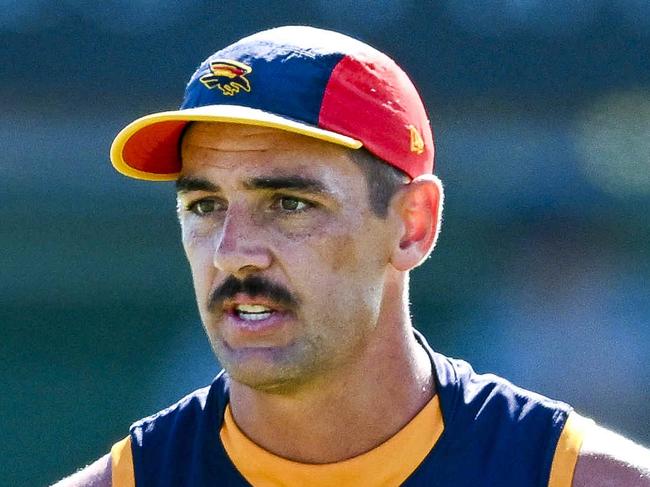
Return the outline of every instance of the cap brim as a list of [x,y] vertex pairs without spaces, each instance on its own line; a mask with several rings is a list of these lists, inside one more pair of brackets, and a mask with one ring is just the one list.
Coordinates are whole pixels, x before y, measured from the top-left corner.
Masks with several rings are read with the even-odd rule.
[[205,122],[222,122],[269,127],[283,130],[326,141],[353,149],[358,149],[363,145],[360,141],[350,137],[254,108],[232,105],[211,105],[196,108],[156,113],[139,118],[121,130],[113,141],[110,154],[112,163],[117,171],[132,178],[155,181],[169,181],[177,179],[181,169],[179,142],[184,129],[188,122],[200,121]]

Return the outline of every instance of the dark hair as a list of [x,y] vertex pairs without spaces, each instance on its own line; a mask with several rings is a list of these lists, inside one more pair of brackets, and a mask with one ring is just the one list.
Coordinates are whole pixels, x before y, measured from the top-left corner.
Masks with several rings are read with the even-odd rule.
[[402,186],[410,181],[410,177],[400,170],[392,166],[362,147],[362,148],[350,151],[351,160],[359,166],[363,172],[365,177],[369,195],[370,205],[374,213],[379,217],[384,218],[387,214],[388,207],[393,196]]

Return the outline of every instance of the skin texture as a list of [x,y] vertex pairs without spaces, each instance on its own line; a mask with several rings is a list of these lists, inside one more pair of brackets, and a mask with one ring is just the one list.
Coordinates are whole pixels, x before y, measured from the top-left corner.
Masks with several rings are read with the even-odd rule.
[[[232,379],[231,406],[236,422],[251,439],[273,453],[298,461],[313,463],[334,462],[363,453],[390,437],[411,419],[433,395],[430,363],[411,335],[405,298],[408,271],[429,254],[437,231],[441,187],[432,180],[416,182],[398,193],[385,219],[371,211],[364,175],[344,148],[313,139],[272,129],[234,125],[194,124],[184,139],[182,180],[206,189],[179,191],[179,210],[184,246],[191,267],[200,315],[213,348]],[[242,295],[236,299],[268,305],[280,311],[282,323],[267,333],[250,333],[236,324],[222,308],[211,305],[211,297],[228,276],[243,279],[255,275],[287,290],[297,304],[288,307]],[[254,187],[254,181],[301,178],[317,183],[318,190],[271,189]],[[396,412],[387,422],[378,404],[390,404]],[[298,211],[285,210],[286,203],[298,206]],[[341,443],[342,435],[355,437]]]
[[574,473],[573,487],[650,487],[650,451],[615,433],[599,426],[595,426],[585,438]]
[[[418,179],[396,192],[384,218],[372,211],[361,168],[352,162],[348,149],[301,136],[260,127],[197,123],[186,134],[182,147],[183,169],[179,183],[178,209],[184,248],[191,267],[199,311],[211,345],[231,377],[231,408],[236,422],[248,437],[272,453],[300,462],[325,463],[340,461],[370,450],[398,432],[435,394],[429,360],[413,339],[408,308],[408,272],[422,262],[434,247],[440,224],[442,188],[437,178]],[[648,451],[611,432],[597,427],[587,435],[576,468],[573,486],[617,486],[650,487]],[[264,330],[244,326],[233,318],[233,305],[260,303],[277,311],[278,320]],[[107,455],[57,486],[110,486],[110,462]],[[261,297],[240,292],[223,299],[217,298],[228,281],[254,278],[262,279],[283,292]]]
[[102,457],[78,472],[56,483],[51,487],[111,487],[112,478],[111,477],[111,460],[110,453]]

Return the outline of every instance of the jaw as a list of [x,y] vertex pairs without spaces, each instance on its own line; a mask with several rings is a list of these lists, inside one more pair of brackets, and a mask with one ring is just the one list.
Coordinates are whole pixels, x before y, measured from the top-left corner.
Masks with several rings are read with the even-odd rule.
[[281,345],[265,346],[253,346],[233,348],[223,339],[211,340],[213,349],[217,357],[233,382],[232,387],[240,385],[258,392],[278,394],[291,394],[303,389],[305,385],[319,376],[317,355],[318,351],[308,342],[300,340]]

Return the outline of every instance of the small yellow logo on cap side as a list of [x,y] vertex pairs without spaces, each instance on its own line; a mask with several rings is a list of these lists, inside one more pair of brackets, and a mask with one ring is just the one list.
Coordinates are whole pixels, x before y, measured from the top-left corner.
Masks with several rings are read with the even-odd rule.
[[232,60],[215,60],[210,63],[210,73],[203,75],[200,79],[201,83],[209,89],[218,88],[225,96],[233,96],[241,91],[251,92],[251,85],[246,76],[252,72],[252,68],[249,66],[240,62]]
[[409,125],[408,127],[410,135],[410,150],[418,155],[424,152],[425,145],[423,140],[419,132],[415,126]]

